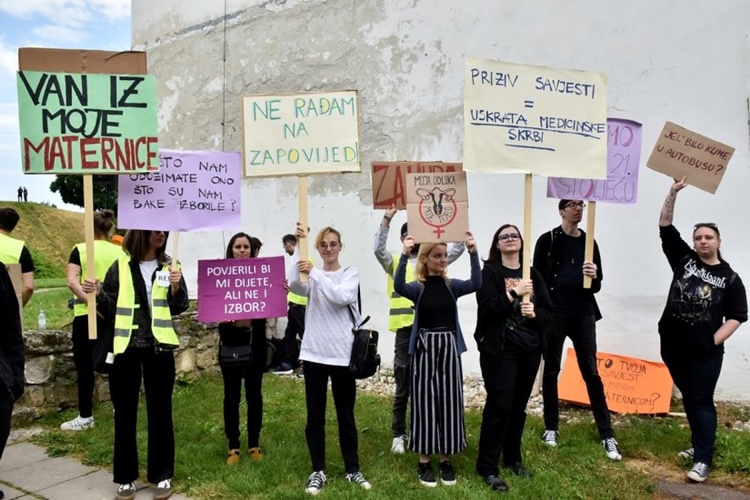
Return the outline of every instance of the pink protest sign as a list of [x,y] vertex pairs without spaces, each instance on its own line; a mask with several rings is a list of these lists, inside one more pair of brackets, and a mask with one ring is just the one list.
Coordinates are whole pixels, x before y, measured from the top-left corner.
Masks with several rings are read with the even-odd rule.
[[547,198],[575,199],[627,204],[636,203],[641,145],[641,124],[631,120],[608,118],[607,123],[608,138],[607,149],[607,180],[548,177],[547,186]]
[[160,149],[160,171],[118,176],[118,227],[130,229],[185,231],[214,230],[238,230],[240,226],[241,158],[239,152],[195,151],[177,151]]
[[285,274],[284,258],[280,256],[262,258],[198,260],[198,321],[209,322],[278,317],[285,316],[287,311],[287,295],[284,288]]

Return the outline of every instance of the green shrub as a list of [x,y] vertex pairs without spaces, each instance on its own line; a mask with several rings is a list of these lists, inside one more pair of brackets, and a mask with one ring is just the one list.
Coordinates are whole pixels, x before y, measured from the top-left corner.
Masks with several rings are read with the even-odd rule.
[[58,278],[65,277],[65,271],[57,266],[44,254],[33,249],[29,249],[34,262],[35,270],[34,274],[35,278]]

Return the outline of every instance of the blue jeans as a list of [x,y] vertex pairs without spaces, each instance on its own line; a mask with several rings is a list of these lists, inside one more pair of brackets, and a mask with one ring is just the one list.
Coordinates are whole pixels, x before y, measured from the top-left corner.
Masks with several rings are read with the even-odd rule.
[[682,393],[684,407],[690,427],[692,444],[695,451],[694,461],[712,465],[717,426],[717,415],[713,398],[715,389],[721,370],[723,359],[723,352],[718,352],[708,357],[699,357],[684,352],[677,346],[666,345],[662,341],[661,350],[661,355],[676,385]]
[[560,371],[563,348],[566,336],[571,339],[575,351],[580,372],[586,385],[588,395],[593,414],[601,439],[606,439],[614,436],[602,381],[598,373],[596,361],[596,326],[594,316],[576,317],[553,315],[553,321],[549,330],[544,355],[545,362],[543,374],[543,396],[545,429],[558,431],[559,426],[558,378]]

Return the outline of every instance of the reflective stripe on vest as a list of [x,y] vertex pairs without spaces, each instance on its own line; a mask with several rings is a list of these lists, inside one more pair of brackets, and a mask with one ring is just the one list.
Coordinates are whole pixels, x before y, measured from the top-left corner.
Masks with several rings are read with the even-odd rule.
[[[123,353],[129,344],[132,330],[138,328],[134,323],[134,311],[140,305],[135,303],[135,293],[132,276],[129,265],[130,257],[125,256],[118,259],[119,290],[116,310],[113,349],[115,355]],[[179,340],[173,328],[172,320],[167,298],[169,287],[152,285],[151,310],[152,321],[151,326],[153,336],[159,344],[179,346]],[[168,272],[169,266],[165,265],[160,270]]]
[[7,265],[19,263],[21,254],[24,247],[24,241],[13,238],[4,234],[0,234],[0,262],[1,262]]
[[288,302],[299,305],[304,306],[306,306],[308,301],[307,297],[295,294],[290,291],[289,291],[287,295],[287,298]]
[[[394,289],[394,285],[392,277],[389,273],[387,276],[387,292],[390,300],[389,323],[389,330],[394,332],[398,329],[412,325],[414,320],[414,310],[412,301],[399,295]],[[415,280],[414,274],[414,270],[410,262],[407,261],[406,270],[406,284]],[[400,258],[400,254],[392,253],[393,261],[393,270],[394,275]]]
[[[100,282],[104,281],[107,271],[112,264],[125,254],[121,247],[104,240],[97,240],[94,242],[95,264],[95,276]],[[87,266],[86,243],[75,245],[79,252],[81,272],[80,275],[80,282],[82,283],[85,277]],[[87,313],[87,304],[78,298],[75,298],[74,312],[74,316],[85,316]]]

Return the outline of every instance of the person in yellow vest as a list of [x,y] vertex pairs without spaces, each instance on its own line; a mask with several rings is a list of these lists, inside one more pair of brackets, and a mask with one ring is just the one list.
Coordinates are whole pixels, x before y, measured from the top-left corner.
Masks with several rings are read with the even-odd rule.
[[[387,293],[390,301],[389,322],[389,330],[396,334],[394,349],[394,358],[393,367],[396,384],[392,414],[392,427],[393,437],[391,451],[397,454],[404,454],[406,445],[406,412],[409,395],[409,364],[410,360],[408,352],[410,336],[414,319],[414,311],[412,301],[401,296],[394,291],[393,279],[400,253],[391,254],[386,248],[388,234],[390,227],[390,223],[398,210],[393,206],[386,211],[375,235],[374,246],[375,256],[387,275]],[[415,280],[414,274],[419,245],[413,247],[406,270],[406,282],[409,283]],[[455,261],[464,251],[466,246],[462,243],[456,244],[449,244],[447,260],[449,264]],[[407,233],[407,223],[401,226],[401,240],[402,244]]]
[[10,207],[0,208],[0,262],[7,265],[19,263],[21,266],[23,291],[22,292],[22,302],[24,307],[27,304],[34,292],[34,264],[30,252],[23,241],[9,236],[16,226],[20,219],[20,217],[16,210]]
[[[74,295],[74,318],[72,330],[73,358],[77,374],[78,402],[79,416],[60,425],[60,429],[66,431],[78,431],[94,427],[93,407],[94,375],[93,357],[96,340],[89,338],[87,308],[87,296],[80,287],[87,268],[86,242],[75,245],[71,252],[67,268],[68,287]],[[98,280],[103,281],[107,271],[114,262],[124,255],[121,247],[107,241],[114,227],[114,213],[111,209],[93,213],[95,238],[94,244],[95,274]],[[102,324],[102,318],[98,317],[98,323]],[[103,325],[96,330],[102,331]]]
[[136,435],[137,411],[141,382],[145,389],[148,423],[148,453],[147,480],[155,486],[155,500],[164,500],[173,494],[171,480],[174,473],[175,447],[172,414],[172,396],[175,378],[175,363],[173,350],[179,346],[178,337],[173,327],[172,317],[188,309],[187,288],[178,264],[172,270],[170,257],[165,254],[168,233],[163,231],[129,230],[125,236],[123,247],[127,255],[117,260],[107,271],[104,282],[86,279],[81,285],[85,293],[96,291],[98,309],[113,332],[112,363],[109,374],[110,395],[115,412],[114,427],[114,482],[118,484],[117,500],[134,499],[136,491],[135,482],[139,475]]
[[[288,304],[287,326],[284,333],[284,337],[280,345],[281,353],[281,363],[272,372],[277,375],[291,375],[293,371],[299,364],[300,343],[304,335],[307,297],[296,294],[288,290],[287,296]],[[295,235],[287,234],[282,239],[283,248],[290,257],[294,254],[297,244],[297,239]]]

